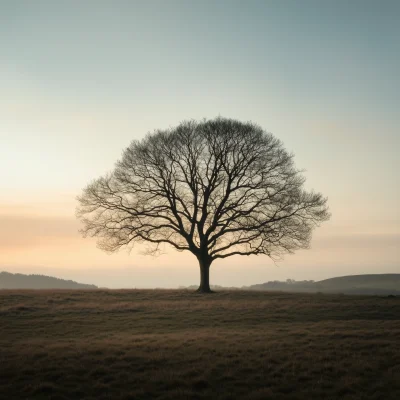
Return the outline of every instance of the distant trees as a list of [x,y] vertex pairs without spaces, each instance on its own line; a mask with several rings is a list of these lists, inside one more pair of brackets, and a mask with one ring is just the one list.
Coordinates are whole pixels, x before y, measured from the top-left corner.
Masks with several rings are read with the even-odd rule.
[[209,270],[213,261],[235,255],[266,255],[274,259],[309,245],[313,228],[329,218],[326,200],[321,194],[303,190],[304,178],[293,164],[293,155],[289,154],[278,139],[253,123],[244,123],[232,119],[218,118],[201,122],[187,121],[172,129],[155,131],[140,141],[133,141],[117,163],[113,172],[97,179],[88,185],[78,199],[77,215],[83,222],[82,234],[99,237],[99,247],[111,253],[123,247],[130,247],[136,242],[148,243],[147,253],[158,254],[161,245],[167,244],[179,251],[190,251],[198,259],[200,270],[200,292],[210,292]]

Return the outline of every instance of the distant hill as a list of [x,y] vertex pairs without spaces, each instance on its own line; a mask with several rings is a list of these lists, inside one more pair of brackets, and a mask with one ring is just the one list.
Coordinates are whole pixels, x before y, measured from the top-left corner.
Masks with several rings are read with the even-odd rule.
[[[211,285],[211,290],[243,290],[266,291],[301,292],[318,293],[316,292],[327,293],[360,294],[373,295],[400,295],[400,274],[371,274],[367,275],[357,275],[337,277],[320,281],[307,280],[303,281],[297,281],[290,279],[283,281],[271,281],[256,285],[237,287],[224,287],[216,285]],[[186,288],[196,290],[199,286],[193,285]]]
[[66,280],[48,276],[35,274],[29,275],[22,274],[16,273],[16,274],[5,272],[0,272],[0,290],[3,289],[97,289],[97,286],[88,284],[83,284],[70,280]]
[[357,275],[337,277],[320,281],[300,281],[288,280],[285,282],[276,281],[244,287],[242,289],[253,290],[274,290],[294,292],[314,292],[333,293],[356,294],[387,295],[391,294],[396,295],[400,295],[400,274],[370,274],[368,275]]

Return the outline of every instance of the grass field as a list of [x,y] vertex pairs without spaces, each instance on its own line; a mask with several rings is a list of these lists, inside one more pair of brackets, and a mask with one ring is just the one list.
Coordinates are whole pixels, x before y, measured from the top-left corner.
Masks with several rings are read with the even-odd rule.
[[235,291],[201,295],[189,291],[160,290],[30,291],[26,290],[0,291],[0,399],[251,399],[400,399],[400,298],[309,294],[295,294]]

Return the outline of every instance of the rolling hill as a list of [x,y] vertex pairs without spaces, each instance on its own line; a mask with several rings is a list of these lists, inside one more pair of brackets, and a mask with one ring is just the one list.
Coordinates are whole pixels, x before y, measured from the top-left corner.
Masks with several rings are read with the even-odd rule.
[[42,275],[35,275],[37,274],[28,275],[17,273],[15,274],[2,271],[4,272],[0,272],[0,289],[97,289],[97,286],[88,284],[83,284],[70,280],[65,280],[53,277],[46,276]]
[[[216,285],[212,286],[212,290],[239,290],[262,291],[274,291],[308,293],[332,293],[355,294],[378,295],[400,295],[400,274],[366,274],[364,275],[354,275],[337,277],[319,281],[306,280],[304,281],[297,281],[289,279],[285,281],[271,281],[256,285],[237,287],[225,287]],[[35,274],[27,275],[18,273],[0,272],[0,289],[99,289],[95,285],[79,283],[71,280],[66,280],[48,276]],[[193,285],[185,288],[188,289],[197,289],[198,285]]]
[[288,280],[285,282],[274,281],[245,287],[241,289],[254,290],[258,290],[300,292],[314,292],[333,293],[356,294],[387,295],[400,295],[400,274],[368,274],[364,275],[356,275],[337,277],[315,282],[316,281],[298,281]]

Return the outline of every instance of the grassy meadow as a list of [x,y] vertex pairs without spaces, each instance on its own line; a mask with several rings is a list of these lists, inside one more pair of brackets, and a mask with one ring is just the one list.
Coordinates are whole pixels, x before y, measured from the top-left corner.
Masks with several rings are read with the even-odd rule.
[[388,297],[229,291],[205,295],[176,290],[40,290],[2,290],[0,294],[0,399],[214,399],[400,399],[400,297]]

